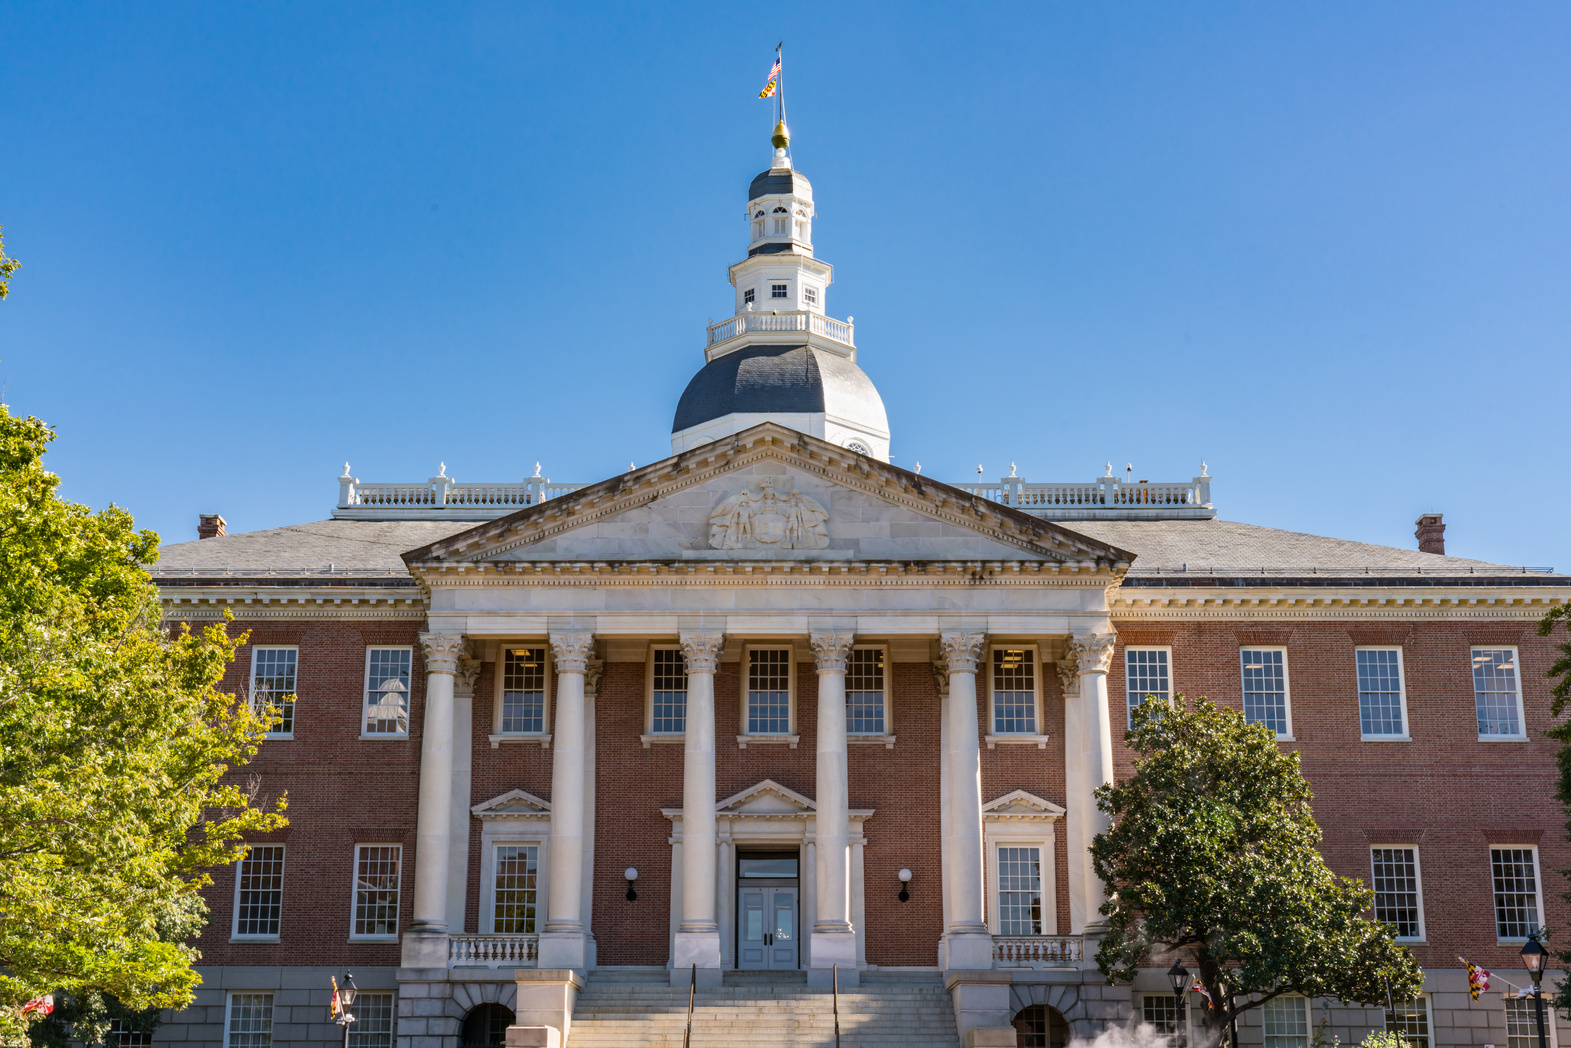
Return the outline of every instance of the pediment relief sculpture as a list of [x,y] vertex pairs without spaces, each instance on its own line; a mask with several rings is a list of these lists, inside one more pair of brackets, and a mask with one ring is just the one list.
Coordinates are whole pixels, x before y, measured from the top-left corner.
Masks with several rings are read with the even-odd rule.
[[829,536],[827,528],[828,512],[815,500],[791,488],[790,482],[766,475],[750,483],[742,490],[722,500],[710,517],[710,546],[716,549],[751,549],[771,547],[782,549],[818,549],[828,547]]

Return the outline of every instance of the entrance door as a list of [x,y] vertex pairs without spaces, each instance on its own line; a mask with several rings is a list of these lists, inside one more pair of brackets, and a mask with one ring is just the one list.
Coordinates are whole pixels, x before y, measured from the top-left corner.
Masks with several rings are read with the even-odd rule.
[[739,892],[738,969],[765,970],[795,969],[798,965],[797,934],[797,889],[793,887],[774,887],[743,885]]

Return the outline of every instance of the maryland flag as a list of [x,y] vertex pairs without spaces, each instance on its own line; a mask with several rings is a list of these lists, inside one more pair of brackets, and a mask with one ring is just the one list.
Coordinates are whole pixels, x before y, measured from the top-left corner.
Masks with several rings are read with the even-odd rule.
[[1214,1003],[1211,996],[1198,975],[1193,978],[1192,990],[1198,993],[1205,998],[1207,1011],[1214,1009]]
[[1478,1001],[1481,993],[1489,990],[1489,984],[1490,972],[1479,967],[1469,962],[1467,966],[1469,991],[1472,1001]]
[[47,1017],[54,1011],[55,1002],[52,994],[32,999],[23,1006],[22,1012],[24,1016],[35,1013]]
[[333,990],[330,1005],[330,1020],[336,1022],[340,1021],[343,1014],[343,1009],[339,989],[336,983],[336,977],[331,977]]
[[772,96],[776,93],[778,81],[781,71],[781,61],[778,53],[771,69],[765,86],[759,94],[759,98],[767,98]]

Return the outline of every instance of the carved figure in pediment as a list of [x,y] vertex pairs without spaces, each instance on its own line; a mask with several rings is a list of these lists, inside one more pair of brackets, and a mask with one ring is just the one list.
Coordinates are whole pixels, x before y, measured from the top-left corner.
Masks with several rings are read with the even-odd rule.
[[817,501],[795,490],[778,490],[776,477],[761,477],[755,484],[724,499],[710,517],[710,545],[716,549],[748,549],[766,547],[789,549],[815,549],[829,545],[827,526],[828,513]]

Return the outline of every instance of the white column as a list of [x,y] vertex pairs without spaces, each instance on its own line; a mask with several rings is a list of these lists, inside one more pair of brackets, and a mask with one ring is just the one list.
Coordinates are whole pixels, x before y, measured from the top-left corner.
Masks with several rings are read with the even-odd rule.
[[1105,886],[1091,868],[1089,850],[1093,837],[1109,828],[1109,819],[1097,808],[1092,792],[1100,786],[1111,783],[1114,779],[1111,725],[1107,686],[1107,676],[1114,650],[1116,634],[1076,634],[1070,646],[1078,664],[1083,721],[1082,726],[1082,765],[1085,784],[1083,800],[1086,812],[1080,860],[1084,865],[1086,921],[1088,928],[1106,925],[1099,911],[1107,896]]
[[1087,914],[1085,880],[1087,872],[1085,853],[1088,792],[1083,759],[1084,709],[1079,686],[1079,676],[1074,654],[1071,649],[1058,664],[1065,718],[1064,729],[1065,793],[1066,815],[1065,833],[1068,879],[1070,933],[1078,935],[1084,931]]
[[464,640],[458,633],[422,633],[420,637],[427,675],[418,802],[413,920],[403,940],[403,967],[446,967],[447,899],[451,811],[454,725],[454,679]]
[[714,676],[724,637],[718,632],[693,632],[679,634],[686,667],[688,688],[685,728],[682,832],[683,848],[682,918],[673,942],[673,985],[684,985],[691,967],[696,964],[708,985],[718,985],[721,960],[717,914],[716,798]]
[[947,664],[943,659],[933,660],[935,681],[940,697],[940,860],[940,881],[942,930],[939,943],[938,960],[940,969],[947,969],[947,934],[952,915],[951,904],[954,891],[950,876],[950,861],[948,841],[951,813],[950,809],[949,718],[950,691]]
[[827,986],[829,969],[837,963],[842,970],[842,981],[854,979],[856,970],[856,942],[851,923],[850,896],[850,836],[846,720],[845,672],[854,639],[853,633],[810,633],[809,642],[816,661],[818,676],[816,782],[816,910],[812,934],[810,984],[814,984],[814,972],[821,972]]
[[546,920],[539,944],[539,968],[584,970],[589,965],[582,906],[582,882],[584,851],[584,810],[585,736],[584,673],[593,648],[593,634],[586,632],[550,633],[550,643],[557,673],[552,748],[552,786]]
[[481,660],[467,651],[459,657],[454,682],[454,724],[447,902],[447,922],[450,934],[462,933],[465,926],[471,812],[473,699],[475,682],[482,668]]
[[987,969],[993,967],[993,944],[985,923],[983,865],[983,827],[981,809],[980,733],[978,720],[976,673],[985,643],[985,633],[941,633],[940,646],[948,670],[950,689],[947,745],[950,777],[949,878],[953,888],[947,942],[947,962],[950,969]]
[[596,708],[598,684],[604,668],[604,660],[592,658],[587,661],[584,678],[584,712],[583,851],[581,882],[581,897],[582,921],[587,942],[588,963],[592,968],[595,963],[596,944],[593,929],[594,880],[595,866],[596,764]]

